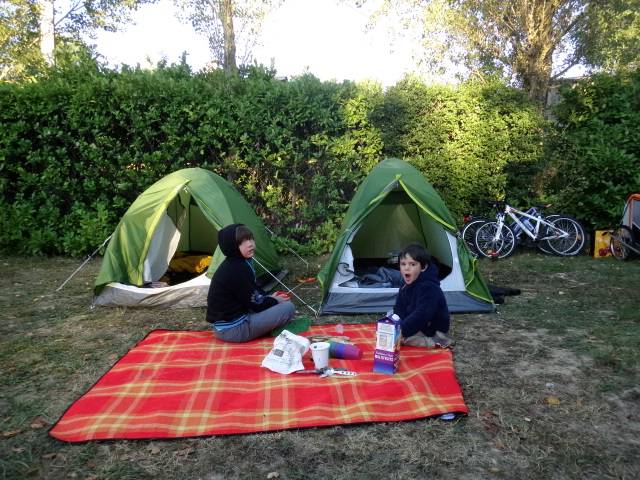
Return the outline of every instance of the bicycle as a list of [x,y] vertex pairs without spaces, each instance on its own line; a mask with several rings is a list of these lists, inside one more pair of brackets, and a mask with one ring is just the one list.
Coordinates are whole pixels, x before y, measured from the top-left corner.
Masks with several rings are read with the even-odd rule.
[[619,260],[626,260],[630,258],[634,255],[640,255],[640,238],[636,239],[633,230],[627,226],[621,225],[611,233],[610,250],[612,256]]
[[[578,221],[569,216],[556,214],[545,217],[540,213],[547,206],[536,206],[529,208],[526,212],[517,209],[502,201],[492,202],[493,208],[497,210],[496,221],[488,221],[477,228],[475,242],[476,248],[480,255],[490,258],[505,258],[512,254],[517,243],[525,238],[523,234],[536,244],[543,252],[556,254],[562,256],[570,256],[578,254],[584,246],[585,240],[584,230]],[[506,218],[510,218],[512,222],[507,224]]]
[[464,215],[463,222],[465,223],[460,231],[460,235],[472,254],[477,257],[479,254],[476,247],[475,240],[477,229],[485,223],[491,220],[485,216],[476,216],[472,214]]

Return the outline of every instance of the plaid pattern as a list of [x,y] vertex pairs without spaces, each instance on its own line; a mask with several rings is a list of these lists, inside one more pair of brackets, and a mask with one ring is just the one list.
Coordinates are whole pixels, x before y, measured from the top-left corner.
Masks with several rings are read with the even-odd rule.
[[[264,338],[241,344],[222,343],[208,331],[179,331],[157,330],[150,333],[120,360],[86,393],[67,410],[48,433],[61,441],[74,442],[103,439],[135,439],[172,438],[257,432],[330,425],[408,420],[451,412],[468,413],[455,375],[451,352],[447,350],[402,347],[399,371],[394,375],[372,373],[376,324],[344,325],[344,334],[364,351],[361,360],[330,360],[332,367],[343,367],[360,373],[355,377],[321,377],[311,374],[278,374],[259,366],[273,345],[273,338]],[[335,326],[314,326],[308,334],[336,334]],[[312,361],[308,355],[304,359],[306,368],[312,368]]]

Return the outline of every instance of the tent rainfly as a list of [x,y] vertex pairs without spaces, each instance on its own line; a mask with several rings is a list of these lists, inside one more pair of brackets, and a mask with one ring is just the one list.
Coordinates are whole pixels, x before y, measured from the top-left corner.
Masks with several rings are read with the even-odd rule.
[[[123,306],[163,306],[192,307],[205,305],[211,277],[224,258],[217,244],[217,231],[227,225],[234,223],[245,223],[252,231],[256,239],[256,258],[271,272],[278,272],[278,256],[262,222],[252,208],[235,188],[226,180],[212,172],[199,168],[180,169],[153,184],[136,199],[124,215],[115,230],[106,250],[94,290],[94,305]],[[176,252],[204,252],[212,256],[208,269],[198,276],[182,283],[156,288],[151,288],[166,272],[170,262]],[[259,278],[267,274],[260,266],[256,266],[256,273]]]
[[323,294],[321,314],[348,313],[371,313],[388,312],[393,306],[399,289],[390,282],[374,285],[360,280],[380,267],[390,267],[400,250],[411,243],[423,244],[441,264],[441,286],[451,312],[494,312],[495,306],[489,291],[476,268],[477,260],[470,253],[465,243],[459,237],[455,222],[438,193],[417,169],[400,159],[390,158],[378,164],[364,180],[358,189],[347,211],[342,230],[331,255],[318,274]]

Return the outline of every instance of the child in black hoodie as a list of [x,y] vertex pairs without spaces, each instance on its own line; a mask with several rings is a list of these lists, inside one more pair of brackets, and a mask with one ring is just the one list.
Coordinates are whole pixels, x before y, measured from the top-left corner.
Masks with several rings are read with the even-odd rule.
[[214,334],[221,340],[232,342],[245,342],[261,336],[280,326],[287,324],[294,317],[295,307],[291,302],[267,295],[257,286],[252,258],[255,252],[255,241],[251,230],[243,224],[232,224],[218,231],[218,243],[222,252],[226,257],[214,274],[208,294],[207,305],[207,321],[212,323]]
[[445,348],[453,345],[453,340],[447,336],[450,322],[450,317],[445,297],[440,287],[440,282],[438,276],[438,267],[429,254],[421,245],[413,244],[405,248],[399,255],[400,271],[405,284],[400,288],[393,311],[401,318],[401,327],[404,345],[433,347],[438,346]]

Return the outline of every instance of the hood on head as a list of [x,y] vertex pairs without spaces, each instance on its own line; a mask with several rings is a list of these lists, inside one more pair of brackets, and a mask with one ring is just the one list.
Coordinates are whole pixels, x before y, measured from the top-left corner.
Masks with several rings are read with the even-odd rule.
[[243,258],[238,247],[236,239],[236,229],[243,224],[231,224],[218,231],[218,242],[221,252],[227,257]]
[[430,262],[427,269],[420,273],[417,280],[426,282],[435,283],[436,285],[440,285],[440,280],[438,275],[439,273],[439,268],[434,262]]

